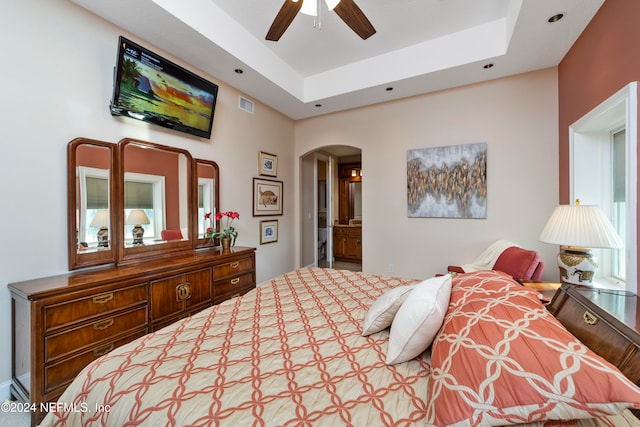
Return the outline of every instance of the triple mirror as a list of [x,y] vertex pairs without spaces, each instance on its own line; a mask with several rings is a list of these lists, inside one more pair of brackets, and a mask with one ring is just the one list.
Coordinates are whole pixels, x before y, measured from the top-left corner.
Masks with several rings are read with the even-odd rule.
[[203,237],[207,228],[218,224],[204,224],[204,212],[215,212],[218,205],[219,171],[216,162],[204,160],[194,160],[186,150],[132,139],[124,139],[117,144],[80,138],[69,143],[68,154],[69,270],[105,264],[130,262],[182,252],[213,245]]

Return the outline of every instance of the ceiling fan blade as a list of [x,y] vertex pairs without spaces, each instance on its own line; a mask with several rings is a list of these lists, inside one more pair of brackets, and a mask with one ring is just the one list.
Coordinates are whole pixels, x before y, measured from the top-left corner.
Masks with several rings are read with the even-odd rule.
[[364,40],[365,40],[377,32],[371,23],[359,7],[355,3],[353,0],[341,0],[334,9],[334,11],[350,28]]
[[286,0],[274,20],[266,36],[266,40],[274,41],[278,41],[290,25],[301,8],[303,1],[301,0]]

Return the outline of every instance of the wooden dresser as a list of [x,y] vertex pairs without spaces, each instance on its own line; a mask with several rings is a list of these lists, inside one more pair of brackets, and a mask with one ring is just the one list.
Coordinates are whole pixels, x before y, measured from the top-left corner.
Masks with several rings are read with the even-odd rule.
[[[582,342],[598,354],[619,368],[624,375],[640,386],[640,298],[634,294],[616,291],[573,286],[568,284],[563,284],[554,296],[548,307],[549,311],[564,324],[566,328]],[[640,409],[633,413],[640,418]]]
[[[9,284],[12,297],[13,396],[34,405],[56,400],[81,369],[94,360],[115,348],[212,305],[248,292],[256,286],[255,249],[237,247],[223,253],[217,248],[199,251],[186,255],[120,266],[114,266]],[[45,413],[34,411],[31,424],[38,424]]]

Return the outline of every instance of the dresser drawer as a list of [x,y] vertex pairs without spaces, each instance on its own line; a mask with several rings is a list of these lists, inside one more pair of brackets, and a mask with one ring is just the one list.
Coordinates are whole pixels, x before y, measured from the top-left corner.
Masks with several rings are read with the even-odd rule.
[[125,312],[120,312],[112,316],[104,317],[81,326],[69,329],[57,334],[45,336],[45,363],[55,360],[84,348],[93,347],[99,342],[103,342],[113,337],[135,329],[146,327],[147,323],[147,308],[145,306]]
[[334,227],[334,233],[341,236],[343,235],[347,235],[348,233],[348,229],[345,227]]
[[253,258],[245,258],[240,260],[219,265],[214,267],[214,280],[218,280],[226,277],[235,275],[236,276],[240,274],[253,271]]
[[629,378],[635,383],[640,382],[640,349],[606,318],[610,316],[603,316],[596,306],[585,304],[574,298],[568,297],[563,293],[558,296],[554,305],[550,310],[574,336],[596,353],[616,366]]
[[118,310],[138,304],[146,301],[146,283],[130,286],[112,291],[94,294],[66,301],[62,303],[45,306],[44,311],[44,326],[46,332],[54,328],[85,321],[97,316],[103,315],[113,311]]
[[167,316],[171,316],[199,305],[205,304],[212,301],[212,276],[210,267],[192,272],[183,274],[151,282],[151,317],[154,321]]
[[214,303],[217,304],[227,299],[242,295],[255,288],[255,284],[253,280],[253,273],[252,272],[222,281],[219,281],[214,284]]
[[84,352],[73,357],[61,360],[59,363],[55,363],[45,366],[44,371],[44,393],[49,393],[54,392],[59,389],[57,395],[63,391],[62,389],[69,384],[82,369],[89,363],[112,350],[146,334],[148,330],[145,328],[138,331],[135,331],[128,335],[109,342],[100,344],[88,349]]

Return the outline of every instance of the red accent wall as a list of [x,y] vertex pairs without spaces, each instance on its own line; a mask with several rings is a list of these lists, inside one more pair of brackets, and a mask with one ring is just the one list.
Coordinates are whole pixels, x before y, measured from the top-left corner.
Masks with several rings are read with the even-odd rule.
[[559,202],[563,204],[569,203],[569,126],[597,106],[631,82],[640,80],[640,0],[606,0],[603,5],[559,65],[558,73],[559,85]]

